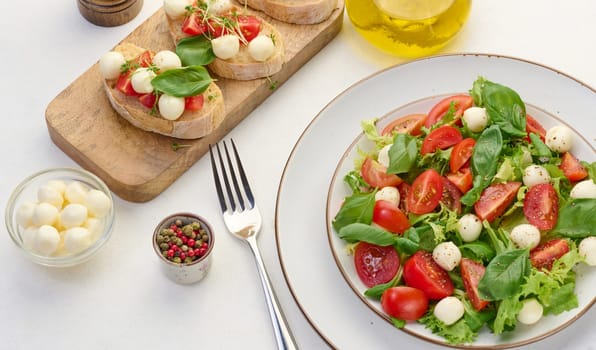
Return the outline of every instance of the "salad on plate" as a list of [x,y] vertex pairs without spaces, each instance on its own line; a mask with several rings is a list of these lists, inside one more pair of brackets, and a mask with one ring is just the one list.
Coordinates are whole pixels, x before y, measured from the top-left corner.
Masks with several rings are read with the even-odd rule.
[[557,125],[547,130],[526,111],[526,106],[519,94],[511,88],[480,77],[472,85],[469,93],[450,96],[440,101],[427,114],[408,114],[391,121],[380,130],[375,119],[362,121],[363,132],[372,147],[359,149],[354,169],[342,177],[351,192],[342,203],[332,222],[333,231],[342,239],[353,258],[354,268],[361,283],[366,286],[365,297],[378,301],[383,311],[396,327],[402,328],[409,322],[418,322],[450,344],[472,344],[482,329],[498,335],[515,330],[518,325],[534,325],[545,316],[558,314],[577,308],[576,267],[581,264],[596,266],[596,161],[579,159],[573,154],[574,134],[566,125]]

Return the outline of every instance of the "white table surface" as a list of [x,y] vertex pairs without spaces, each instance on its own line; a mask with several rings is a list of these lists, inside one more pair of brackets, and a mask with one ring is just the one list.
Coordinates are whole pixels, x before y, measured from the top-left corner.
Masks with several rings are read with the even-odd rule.
[[[115,198],[117,216],[113,237],[100,253],[88,263],[69,269],[49,269],[31,263],[20,254],[3,227],[0,237],[0,349],[174,349],[193,348],[210,349],[274,349],[275,343],[262,292],[251,255],[247,246],[226,233],[217,205],[208,157],[203,157],[163,193],[148,203],[138,204]],[[52,143],[45,124],[44,111],[49,102],[101,56],[157,10],[162,0],[146,0],[141,13],[126,25],[109,28],[95,26],[81,17],[73,0],[51,0],[34,2],[0,1],[0,42],[2,46],[0,92],[4,124],[0,130],[2,169],[0,173],[0,208],[4,209],[11,191],[23,177],[50,166],[79,166]],[[265,220],[259,243],[274,287],[290,322],[300,349],[319,349],[327,346],[303,316],[290,294],[281,270],[275,243],[274,214],[277,189],[284,166],[292,148],[311,119],[332,99],[352,84],[381,69],[404,61],[379,52],[360,38],[346,19],[339,35],[230,133],[239,147]],[[461,33],[442,53],[478,52],[508,55],[540,63],[570,75],[591,86],[596,87],[596,2],[589,0],[560,1],[556,0],[476,0],[473,5],[469,21]],[[217,234],[212,270],[203,282],[190,286],[175,285],[162,274],[151,246],[151,232],[161,217],[177,211],[193,211],[209,219]],[[596,312],[592,309],[575,324],[539,344],[541,348],[594,349],[596,336],[592,326],[596,321]],[[423,347],[426,343],[405,334],[403,346]]]

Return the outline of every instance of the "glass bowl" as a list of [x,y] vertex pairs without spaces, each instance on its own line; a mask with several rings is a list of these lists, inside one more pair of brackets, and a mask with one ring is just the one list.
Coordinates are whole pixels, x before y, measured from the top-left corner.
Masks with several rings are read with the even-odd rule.
[[[5,213],[5,222],[9,235],[13,241],[26,257],[38,264],[51,267],[64,267],[73,266],[86,261],[96,254],[106,243],[111,236],[115,217],[112,194],[103,181],[93,174],[85,170],[76,168],[50,168],[38,172],[26,178],[15,188],[8,201]],[[58,214],[50,225],[45,221],[46,226],[53,226],[59,234],[59,242],[52,228],[50,235],[41,235],[39,228],[45,214],[35,214],[37,219],[30,219],[36,209],[28,209],[38,207],[40,202],[49,202],[51,197]],[[79,224],[74,223],[81,218],[81,209],[76,215],[64,216],[60,214],[65,212],[64,208],[73,203],[77,203],[86,207],[84,222]],[[51,246],[59,245],[55,252],[39,252],[44,250],[48,241],[52,241]],[[63,203],[59,204],[60,199],[55,199],[58,192]],[[98,190],[92,192],[94,196],[86,196],[93,190]],[[43,186],[46,194],[41,194]],[[48,232],[48,228],[44,227],[44,232]],[[77,232],[66,232],[70,229]],[[68,220],[70,224],[62,224]],[[73,186],[65,190],[68,185]],[[72,202],[64,198],[71,198]],[[40,195],[43,200],[39,201]],[[46,188],[51,186],[52,190]]]

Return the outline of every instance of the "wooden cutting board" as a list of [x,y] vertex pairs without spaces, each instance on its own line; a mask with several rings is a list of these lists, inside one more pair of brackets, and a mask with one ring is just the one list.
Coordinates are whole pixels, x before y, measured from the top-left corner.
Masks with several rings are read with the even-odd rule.
[[[249,81],[235,81],[214,77],[223,92],[225,102],[226,116],[221,125],[211,135],[195,140],[181,140],[137,129],[114,112],[104,92],[97,62],[92,66],[52,100],[46,110],[46,123],[52,141],[70,157],[84,168],[99,176],[117,196],[135,203],[149,201],[161,193],[208,151],[208,145],[217,142],[276,90],[271,88],[274,81],[278,86],[284,82],[337,35],[342,27],[344,0],[338,0],[337,8],[326,22],[313,25],[297,25],[276,21],[261,13],[250,10],[276,26],[285,39],[286,60],[281,71],[267,79],[260,79]],[[160,9],[123,40],[156,51],[164,49],[174,50],[175,46],[169,35],[164,10]],[[172,147],[175,142],[189,146],[174,151]]]

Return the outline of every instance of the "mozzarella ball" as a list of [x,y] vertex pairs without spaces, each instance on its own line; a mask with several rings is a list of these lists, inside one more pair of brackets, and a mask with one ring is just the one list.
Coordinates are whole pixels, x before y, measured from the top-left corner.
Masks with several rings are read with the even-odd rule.
[[63,203],[64,199],[61,193],[53,187],[46,185],[39,187],[37,193],[37,197],[39,202],[43,202],[48,203],[53,205],[58,209],[62,208]]
[[567,152],[571,149],[573,142],[573,137],[571,129],[566,126],[562,125],[558,125],[549,129],[546,134],[545,141],[546,145],[553,151],[561,153]]
[[533,164],[526,167],[523,172],[523,182],[527,187],[531,187],[538,184],[549,183],[551,178],[546,168],[542,166]]
[[167,15],[173,18],[180,17],[186,14],[186,7],[192,5],[192,0],[164,0],[164,9]]
[[185,99],[165,94],[162,94],[158,101],[158,107],[161,115],[164,119],[171,120],[175,120],[179,118],[183,114],[185,107]]
[[520,248],[527,248],[531,249],[536,247],[540,243],[541,235],[540,231],[536,226],[529,224],[520,224],[513,228],[510,233],[510,237],[516,246]]
[[210,0],[206,3],[208,4],[207,12],[210,14],[214,14],[214,15],[227,13],[233,6],[230,0]]
[[596,199],[596,185],[593,180],[589,179],[588,180],[584,180],[575,184],[570,193],[570,198],[589,198]]
[[158,52],[157,52],[153,58],[152,62],[161,72],[174,68],[178,68],[182,66],[181,60],[177,54],[169,50],[163,50]]
[[35,206],[33,213],[32,220],[32,224],[36,226],[48,225],[52,225],[57,221],[59,213],[56,207],[48,203],[40,203]]
[[24,228],[26,228],[32,225],[32,220],[34,213],[35,208],[38,204],[34,202],[24,202],[16,209],[15,216],[17,224]]
[[248,45],[248,49],[249,53],[254,60],[259,62],[263,62],[270,58],[273,54],[275,50],[275,46],[271,37],[264,35],[259,35],[250,41]]
[[106,53],[100,58],[99,63],[99,67],[101,75],[105,79],[114,79],[118,78],[121,72],[121,66],[126,63],[126,61],[122,53],[114,51],[111,51]]
[[53,226],[47,225],[41,225],[37,231],[33,240],[31,248],[35,253],[42,255],[48,256],[55,252],[58,248],[60,243],[60,235],[57,230]]
[[583,238],[578,247],[580,256],[585,259],[585,263],[591,266],[596,266],[596,237],[594,236]]
[[60,213],[60,222],[63,227],[67,229],[77,226],[80,226],[86,221],[88,213],[87,207],[81,204],[75,203],[71,203],[66,206]]
[[440,300],[436,305],[433,311],[435,317],[447,325],[451,325],[458,321],[464,314],[464,306],[462,302],[456,297],[452,296],[448,296]]
[[64,235],[64,246],[67,251],[71,253],[76,253],[81,251],[85,249],[90,246],[92,242],[91,238],[91,234],[89,230],[83,227],[74,227],[67,230]]
[[462,117],[469,130],[476,133],[482,131],[487,126],[488,122],[488,116],[485,108],[479,107],[471,107],[465,110]]
[[375,201],[383,200],[388,201],[398,206],[400,202],[400,195],[398,190],[396,187],[388,186],[387,186],[376,192],[375,197]]
[[104,224],[102,220],[95,218],[88,218],[85,222],[83,226],[84,227],[88,229],[91,234],[91,237],[94,238],[98,237],[100,235],[104,228]]
[[24,229],[21,234],[21,238],[24,246],[25,247],[32,250],[35,239],[35,238],[39,229],[38,227],[30,227],[25,229]]
[[385,167],[389,167],[390,162],[389,151],[392,145],[393,144],[389,144],[382,148],[379,152],[377,156],[377,162]]
[[232,34],[226,34],[212,40],[211,41],[213,53],[219,58],[224,60],[229,59],[237,55],[238,51],[239,53],[240,43],[238,37]]
[[434,249],[432,254],[435,262],[444,269],[448,271],[452,271],[456,266],[458,266],[461,260],[461,253],[458,247],[452,242],[448,241],[449,242],[443,242],[437,245]]
[[139,68],[134,71],[131,77],[131,83],[134,90],[138,93],[144,94],[153,92],[154,89],[151,83],[152,79],[156,77],[156,73],[152,70],[147,68]]
[[107,214],[111,207],[111,203],[110,199],[106,194],[101,191],[95,189],[91,189],[87,194],[85,202],[90,215],[95,217],[102,218]]
[[523,305],[518,315],[517,316],[517,320],[521,323],[528,325],[531,325],[535,323],[540,320],[543,314],[543,308],[541,304],[534,298],[530,298],[523,301],[522,302]]
[[46,187],[47,186],[54,188],[57,191],[63,196],[65,191],[66,185],[63,180],[51,180],[46,183]]
[[66,185],[64,193],[64,198],[70,203],[80,203],[80,204],[84,203],[86,195],[88,188],[81,183],[77,181],[72,181]]
[[471,242],[476,240],[479,236],[482,230],[483,226],[481,221],[476,215],[472,214],[464,214],[458,221],[457,225],[457,229],[461,237],[464,242]]

